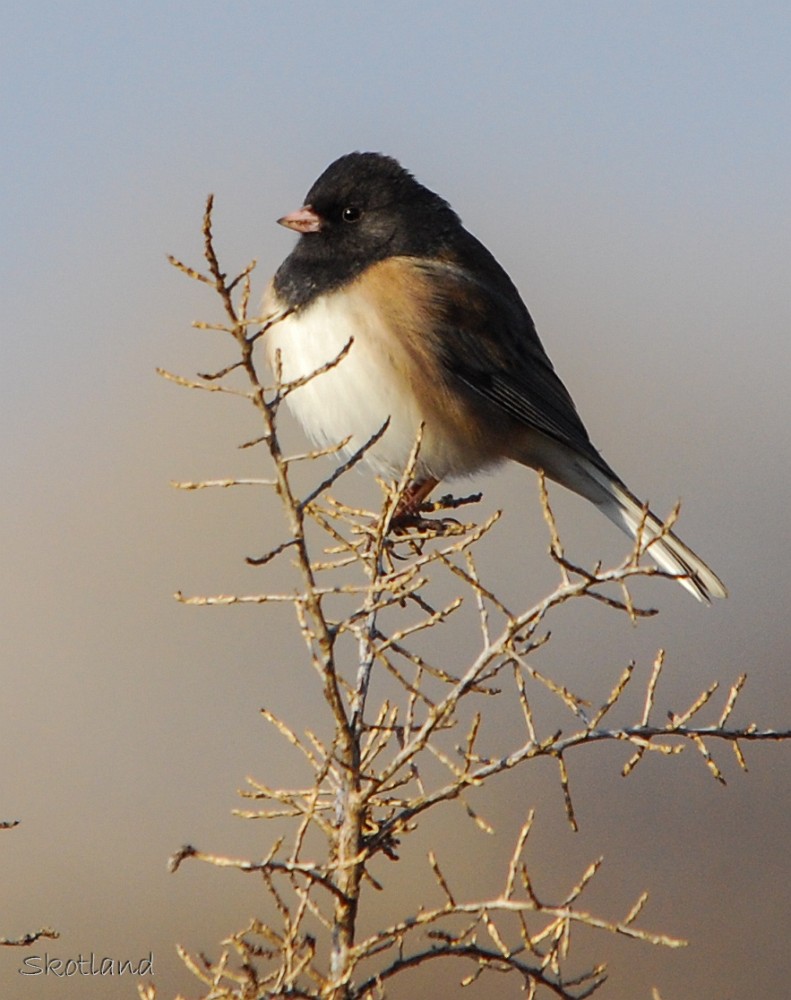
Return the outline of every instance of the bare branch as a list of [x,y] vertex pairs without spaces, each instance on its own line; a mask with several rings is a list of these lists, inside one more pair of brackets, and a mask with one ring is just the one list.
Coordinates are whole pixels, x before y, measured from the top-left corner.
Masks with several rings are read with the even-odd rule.
[[[192,379],[161,370],[162,377],[187,388],[226,394],[248,402],[257,424],[240,447],[260,446],[264,475],[173,483],[181,491],[263,485],[277,497],[285,519],[282,534],[270,550],[246,563],[280,570],[287,555],[294,578],[252,594],[175,595],[186,606],[288,604],[305,644],[305,663],[294,667],[295,683],[319,688],[325,716],[296,728],[266,708],[261,715],[306,769],[306,777],[292,788],[250,776],[241,794],[249,808],[235,810],[243,818],[277,822],[277,835],[265,857],[249,860],[182,847],[170,861],[174,872],[186,858],[259,876],[273,915],[268,921],[254,919],[226,939],[216,961],[179,952],[204,989],[204,1000],[260,1000],[284,996],[334,1000],[374,1000],[398,974],[441,958],[463,962],[463,985],[497,973],[516,976],[529,1000],[544,995],[576,1000],[594,995],[607,978],[603,962],[570,974],[578,931],[604,933],[673,949],[685,943],[670,935],[641,928],[647,893],[641,893],[621,921],[584,909],[580,901],[600,871],[601,858],[589,864],[554,903],[545,900],[529,874],[526,854],[537,814],[531,809],[505,859],[502,888],[485,898],[465,900],[448,878],[438,847],[429,853],[427,886],[440,903],[416,906],[363,937],[358,924],[366,886],[385,893],[399,872],[401,845],[430,811],[458,802],[460,820],[489,833],[493,829],[477,808],[476,791],[492,779],[542,758],[555,760],[568,823],[578,829],[572,794],[574,755],[599,743],[623,744],[629,756],[620,773],[628,775],[649,751],[671,758],[691,747],[718,782],[726,780],[713,752],[719,741],[731,744],[740,768],[744,743],[787,741],[791,730],[731,723],[746,677],[734,681],[712,722],[702,721],[718,699],[719,685],[711,684],[681,712],[662,710],[658,684],[668,666],[662,649],[649,669],[632,660],[588,702],[537,665],[561,611],[570,601],[591,600],[636,622],[657,612],[634,603],[633,584],[638,577],[678,578],[641,560],[672,527],[678,506],[662,526],[651,524],[645,507],[635,543],[620,566],[580,567],[565,552],[542,472],[537,487],[558,580],[548,593],[515,609],[498,597],[499,583],[487,580],[477,546],[498,526],[499,512],[480,523],[462,523],[460,511],[481,497],[446,497],[423,505],[414,519],[395,518],[415,481],[424,428],[419,428],[408,462],[397,483],[384,483],[381,510],[363,510],[334,495],[387,431],[387,423],[349,454],[350,438],[313,450],[284,455],[277,430],[281,404],[290,394],[346,362],[352,340],[329,362],[295,380],[284,382],[281,361],[275,356],[271,381],[261,377],[256,345],[290,310],[249,317],[254,261],[230,278],[220,266],[212,229],[212,198],[203,218],[204,264],[202,271],[170,258],[179,272],[214,289],[222,305],[222,322],[196,324],[232,340],[237,354],[224,368]],[[518,738],[500,724],[502,699],[516,697],[523,728]],[[457,629],[463,638],[449,664],[441,637]],[[634,717],[627,709],[627,691],[646,684]],[[337,460],[330,473],[313,465],[329,456]],[[143,1000],[157,1000],[153,985],[139,987]],[[555,715],[542,714],[549,693]],[[312,486],[296,488],[308,472]]]

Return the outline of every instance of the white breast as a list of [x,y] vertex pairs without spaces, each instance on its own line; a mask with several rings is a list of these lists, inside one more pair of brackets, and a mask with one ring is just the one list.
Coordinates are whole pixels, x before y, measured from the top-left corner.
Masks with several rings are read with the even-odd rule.
[[348,354],[333,368],[317,376],[288,395],[287,403],[314,443],[322,447],[336,444],[349,436],[344,452],[351,454],[372,437],[389,417],[390,423],[385,434],[367,454],[366,461],[380,474],[397,477],[404,469],[423,417],[416,399],[392,362],[392,343],[377,313],[365,299],[346,288],[343,295],[334,294],[322,296],[308,307],[276,324],[265,334],[266,352],[270,364],[274,369],[276,352],[280,354],[283,383],[309,375],[338,356],[351,338],[352,344]]

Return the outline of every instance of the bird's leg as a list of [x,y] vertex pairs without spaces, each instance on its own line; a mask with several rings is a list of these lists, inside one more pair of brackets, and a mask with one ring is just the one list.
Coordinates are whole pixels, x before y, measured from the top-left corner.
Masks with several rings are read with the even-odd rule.
[[420,506],[438,484],[440,480],[433,478],[427,478],[411,482],[401,496],[391,519],[390,527],[397,529],[409,526],[420,522]]

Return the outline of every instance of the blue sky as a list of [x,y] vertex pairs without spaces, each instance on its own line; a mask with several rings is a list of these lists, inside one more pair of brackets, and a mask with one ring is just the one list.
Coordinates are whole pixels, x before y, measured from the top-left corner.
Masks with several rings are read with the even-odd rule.
[[722,254],[739,240],[741,263],[752,260],[753,279],[777,287],[789,241],[781,220],[788,211],[789,97],[787,66],[791,17],[781,4],[493,4],[460,3],[350,4],[20,4],[3,27],[2,217],[7,328],[26,327],[35,313],[43,320],[34,351],[25,337],[4,337],[4,354],[18,375],[9,388],[13,403],[44,375],[60,383],[58,367],[97,349],[82,282],[125,311],[122,286],[155,281],[159,253],[174,246],[208,189],[233,216],[231,231],[271,268],[285,247],[271,229],[271,215],[300,196],[327,161],[350,148],[378,148],[397,155],[421,178],[447,195],[471,226],[518,268],[527,242],[535,255],[552,251],[544,230],[584,238],[586,211],[601,211],[650,238],[667,226],[669,240],[694,230]]

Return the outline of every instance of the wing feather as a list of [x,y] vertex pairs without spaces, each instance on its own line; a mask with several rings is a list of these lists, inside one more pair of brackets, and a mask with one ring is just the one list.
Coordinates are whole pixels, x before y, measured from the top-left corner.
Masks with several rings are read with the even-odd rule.
[[[434,332],[445,368],[469,389],[520,423],[544,434],[583,454],[608,473],[612,472],[594,447],[569,393],[554,369],[542,345],[531,317],[515,287],[497,262],[475,238],[465,233],[472,243],[465,254],[456,251],[450,259],[421,261],[419,267],[430,273],[436,311],[441,317]],[[474,269],[463,259],[474,255]]]

